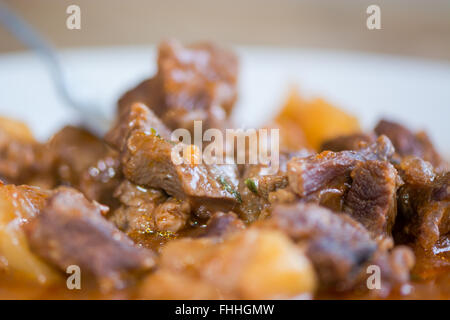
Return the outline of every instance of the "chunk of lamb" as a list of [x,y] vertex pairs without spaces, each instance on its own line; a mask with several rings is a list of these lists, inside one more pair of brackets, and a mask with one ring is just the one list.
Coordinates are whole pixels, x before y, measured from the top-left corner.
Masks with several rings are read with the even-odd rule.
[[237,190],[237,170],[235,165],[213,165],[188,163],[174,164],[171,156],[174,145],[155,134],[148,134],[140,132],[134,132],[128,140],[126,148],[122,155],[123,172],[126,178],[136,184],[151,188],[162,189],[168,194],[176,199],[188,201],[199,216],[210,216],[212,212],[220,210],[231,210],[242,201]]
[[324,142],[321,147],[321,151],[329,151],[338,152],[348,150],[357,150],[362,148],[368,144],[375,142],[375,138],[373,134],[356,133],[350,135],[335,137],[337,138],[330,139]]
[[57,178],[57,185],[65,185],[74,187],[80,190],[91,200],[95,200],[103,204],[114,206],[116,203],[112,196],[113,192],[120,182],[122,175],[121,175],[119,154],[114,150],[110,148],[102,141],[84,129],[67,126],[54,135],[47,144],[48,150],[52,157],[54,171]]
[[121,109],[115,124],[105,136],[106,141],[117,150],[122,151],[126,146],[127,139],[128,139],[132,132],[138,131],[148,133],[154,132],[166,140],[170,140],[170,131],[154,113],[154,112],[145,105],[141,103],[134,103]]
[[344,197],[351,185],[351,174],[358,164],[368,161],[374,160],[387,162],[394,155],[394,149],[388,138],[384,136],[380,136],[375,143],[356,151],[343,151],[339,152],[325,151],[319,154],[306,157],[295,157],[290,160],[287,165],[287,172],[290,188],[301,197],[304,202],[315,202],[325,206],[335,211],[342,211],[344,207]]
[[163,191],[150,188],[145,188],[124,180],[116,190],[114,195],[120,202],[120,206],[109,215],[108,219],[114,223],[119,229],[123,231],[136,243],[144,247],[150,248],[159,251],[162,245],[180,234],[189,224],[191,216],[191,211],[190,204],[186,201],[179,201],[166,195]]
[[102,216],[104,207],[88,201],[82,194],[72,188],[62,187],[55,191],[39,214],[24,228],[32,251],[44,259],[64,271],[71,265],[78,265],[82,271],[96,278],[102,290],[109,290],[113,288],[122,288],[133,275],[146,271],[155,265],[154,254],[149,250],[136,247],[130,239],[116,228]]
[[168,41],[160,44],[158,55],[158,71],[155,77],[142,83],[136,88],[125,94],[119,101],[119,110],[134,102],[142,102],[149,106],[163,121],[172,130],[179,128],[193,129],[193,120],[203,120],[203,129],[214,128],[225,128],[228,119],[236,99],[237,65],[237,59],[235,55],[208,43],[191,45],[186,47],[175,41]]
[[363,226],[345,214],[337,214],[325,208],[312,204],[297,203],[290,205],[277,205],[273,208],[272,217],[263,224],[283,231],[293,240],[306,246],[306,254],[311,260],[316,270],[322,288],[330,288],[338,291],[353,288],[360,280],[361,276],[365,275],[365,267],[370,261],[377,249],[377,245],[368,232]]
[[450,172],[440,174],[435,172],[430,164],[419,158],[413,157],[407,157],[401,162],[400,167],[402,176],[405,181],[405,185],[399,190],[399,209],[400,217],[399,226],[400,232],[419,244],[425,250],[431,252],[440,239],[447,237],[450,233]]
[[207,223],[205,228],[197,235],[200,237],[224,237],[229,235],[240,230],[245,229],[245,225],[242,220],[240,220],[236,214],[232,212],[225,213],[221,212],[215,212],[211,217]]
[[352,182],[349,191],[345,196],[344,205],[344,211],[367,228],[375,238],[380,237],[390,236],[397,212],[397,202],[396,193],[401,181],[393,165],[385,161],[372,160],[358,163],[351,173]]
[[239,185],[239,191],[241,195],[242,201],[238,211],[242,219],[248,222],[254,221],[261,217],[263,218],[268,213],[271,204],[292,202],[298,197],[288,187],[287,165],[289,158],[297,156],[304,156],[312,154],[308,150],[304,149],[296,152],[281,152],[279,156],[279,169],[274,175],[268,166],[263,164],[248,164],[244,166]]
[[37,142],[34,138],[29,128],[24,123],[10,119],[0,117],[0,180],[6,183],[21,184],[29,183],[32,179],[35,185],[49,186],[51,187],[54,182],[48,171],[50,163],[48,155],[43,145]]
[[337,178],[344,175],[349,177],[351,172],[358,163],[370,160],[376,160],[387,161],[394,153],[394,149],[389,139],[384,136],[380,136],[376,142],[365,148],[357,151],[347,151],[337,152],[325,151],[319,154],[306,157],[295,157],[290,160],[287,165],[289,184],[294,191],[302,197],[306,196],[323,188]]
[[401,157],[408,156],[417,156],[431,163],[438,171],[442,172],[448,169],[448,164],[444,161],[436,150],[429,138],[425,132],[420,132],[415,134],[405,127],[397,123],[385,120],[381,120],[374,129],[377,135],[386,135],[392,142],[396,151]]
[[286,188],[288,185],[287,164],[290,159],[294,157],[305,157],[311,155],[311,151],[305,149],[295,152],[281,152],[279,155],[279,166],[278,170],[274,175],[271,171],[268,165],[260,164],[249,164],[244,167],[244,170],[242,175],[244,184],[255,194],[256,194],[267,200],[271,192],[275,192],[277,190]]
[[247,222],[252,222],[258,219],[263,212],[270,209],[270,202],[268,201],[269,193],[275,191],[280,188],[286,188],[288,184],[288,180],[286,174],[282,172],[270,175],[266,174],[267,166],[260,164],[247,164],[239,183],[239,192],[241,196],[242,202],[237,211],[242,219]]
[[136,233],[145,233],[147,229],[154,230],[154,220],[152,215],[157,206],[165,201],[167,197],[162,191],[154,189],[149,189],[138,186],[125,179],[114,192],[114,197],[118,199],[121,205],[109,215],[108,219],[113,222],[118,228],[126,233],[131,237]]

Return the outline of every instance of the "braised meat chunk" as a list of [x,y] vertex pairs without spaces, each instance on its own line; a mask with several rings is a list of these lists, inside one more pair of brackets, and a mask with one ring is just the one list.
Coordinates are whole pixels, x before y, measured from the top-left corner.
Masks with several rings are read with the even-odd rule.
[[82,271],[95,277],[104,291],[114,288],[122,288],[131,275],[148,270],[153,267],[155,262],[153,253],[148,250],[136,247],[134,243],[103,217],[103,206],[90,202],[80,193],[71,188],[61,187],[55,191],[39,214],[25,228],[28,241],[32,250],[47,261],[64,271],[71,265],[78,265]]
[[119,107],[121,109],[134,102],[142,102],[149,106],[163,121],[170,129],[185,128],[191,130],[193,126],[193,120],[202,120],[205,128],[224,128],[236,100],[237,60],[234,55],[211,44],[197,44],[186,47],[175,41],[168,41],[161,44],[159,48],[158,61],[158,72],[154,78],[146,81],[133,90],[129,92],[120,100]]
[[303,243],[307,246],[306,254],[311,260],[318,274],[321,286],[325,288],[334,288],[340,290],[348,289],[353,286],[365,270],[363,268],[370,260],[378,247],[366,229],[360,224],[344,214],[337,214],[317,205],[300,203],[291,205],[278,205],[273,208],[272,218],[268,221],[268,225],[283,231],[295,241]]
[[387,137],[381,135],[376,142],[364,148],[357,151],[347,151],[337,152],[325,151],[317,155],[301,158],[295,157],[290,160],[287,165],[289,184],[294,191],[299,195],[304,197],[325,187],[337,178],[342,176],[349,177],[351,172],[358,163],[370,160],[378,160],[385,161],[391,158],[395,150]]
[[375,237],[378,236],[390,235],[395,219],[397,212],[397,204],[396,193],[400,182],[396,169],[389,162],[383,161],[374,160],[359,163],[351,173],[352,183],[350,189],[345,197],[345,212],[366,227]]
[[[0,118],[0,181],[8,183],[21,184],[26,182],[30,179],[33,179],[36,174],[48,174],[47,170],[49,164],[44,147],[35,140],[29,128],[24,123],[10,119]],[[35,182],[38,182],[36,178]]]
[[419,157],[429,162],[438,168],[443,167],[442,170],[445,170],[446,165],[425,132],[420,132],[415,134],[405,127],[397,123],[385,120],[381,120],[375,128],[375,132],[379,135],[386,135],[392,142],[397,153],[402,157],[410,155]]
[[153,112],[153,111],[143,104],[141,103],[134,103],[128,106],[127,106],[120,110],[121,111],[115,124],[105,136],[106,141],[117,150],[122,151],[126,145],[127,140],[130,136],[132,132],[136,131],[148,133],[154,132],[166,140],[170,140],[170,131]]
[[[351,175],[355,168],[368,161],[374,161],[387,162],[394,154],[394,149],[388,138],[384,136],[380,136],[375,142],[369,145],[364,145],[361,149],[354,151],[347,150],[338,152],[324,151],[317,155],[313,155],[305,157],[294,157],[287,163],[287,173],[289,181],[289,187],[305,202],[314,202],[331,209],[335,211],[340,211],[344,210],[345,202],[345,196],[352,185],[352,178],[358,175]],[[366,197],[371,197],[367,193]],[[390,169],[395,171],[394,167]]]
[[110,205],[116,205],[112,196],[113,192],[120,182],[122,176],[121,174],[119,156],[117,152],[106,145],[107,144],[84,129],[67,126],[54,135],[47,144],[48,149],[52,159],[52,167],[56,181],[55,186],[62,185],[71,186],[76,188],[83,192],[85,196],[91,200],[95,200],[103,204]]
[[113,222],[121,230],[130,235],[134,233],[143,233],[147,230],[154,230],[155,224],[154,225],[153,213],[158,205],[164,202],[168,198],[161,190],[143,188],[132,183],[127,180],[124,180],[115,191],[114,196],[120,201],[120,206],[109,215],[108,219]]
[[233,165],[208,165],[203,163],[195,164],[188,164],[184,163],[176,164],[172,161],[172,149],[175,145],[154,134],[148,134],[136,132],[127,140],[127,148],[122,157],[123,172],[126,178],[139,185],[163,190],[168,194],[179,200],[189,200],[195,209],[210,205],[219,209],[229,208],[230,210],[242,201],[237,189],[237,168]]
[[373,134],[356,133],[349,135],[341,136],[325,141],[322,145],[320,149],[322,151],[329,151],[338,152],[348,150],[357,150],[362,148],[363,146],[374,142],[375,138]]
[[407,173],[404,175],[406,184],[399,191],[399,213],[401,216],[401,222],[399,226],[401,233],[406,235],[416,242],[424,249],[428,251],[432,251],[434,247],[441,238],[445,238],[450,232],[450,195],[449,191],[450,177],[450,173],[439,174],[428,183],[426,183],[430,176],[427,165],[420,166],[425,170],[420,174],[416,167],[410,170],[406,169],[407,163],[403,163],[403,168]]
[[227,236],[232,233],[245,229],[245,225],[242,220],[238,218],[236,214],[232,212],[225,213],[221,212],[215,212],[211,217],[207,223],[206,227],[203,229],[199,235],[201,237],[222,237]]

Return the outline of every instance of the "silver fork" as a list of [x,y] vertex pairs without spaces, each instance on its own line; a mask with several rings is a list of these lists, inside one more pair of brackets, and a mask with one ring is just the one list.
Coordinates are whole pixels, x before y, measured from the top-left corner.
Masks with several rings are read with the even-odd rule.
[[15,13],[2,2],[0,0],[0,23],[22,43],[37,54],[45,63],[60,97],[73,109],[79,114],[82,123],[88,130],[101,137],[105,134],[108,129],[110,122],[107,117],[95,103],[81,99],[73,93],[61,66],[60,60],[52,44],[48,41],[29,24]]

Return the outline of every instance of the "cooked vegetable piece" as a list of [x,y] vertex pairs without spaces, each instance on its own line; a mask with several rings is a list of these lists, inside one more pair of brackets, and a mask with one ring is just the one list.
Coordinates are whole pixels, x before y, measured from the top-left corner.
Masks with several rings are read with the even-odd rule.
[[[174,296],[186,297],[192,292],[189,287],[185,288],[179,286],[179,282],[169,280],[179,278],[182,283],[196,283],[195,288],[200,287],[202,298],[230,298],[253,299],[292,298],[304,294],[311,295],[316,285],[315,274],[308,259],[304,255],[285,235],[276,231],[249,229],[232,235],[219,243],[209,238],[176,240],[167,244],[162,253],[159,272],[148,277],[141,289],[140,298],[172,298],[171,294],[178,288],[179,293]],[[181,293],[187,291],[186,296]],[[214,288],[214,291],[207,288]]]
[[24,225],[28,223],[30,219],[38,215],[50,193],[35,187],[8,185],[0,186],[0,254],[1,260],[5,263],[7,273],[19,278],[23,278],[38,282],[47,285],[57,282],[61,279],[59,273],[31,251],[27,239],[23,230]]
[[299,96],[297,92],[292,91],[288,99],[283,108],[278,115],[276,121],[291,123],[293,120],[302,130],[309,146],[317,150],[326,139],[333,138],[340,135],[344,135],[354,133],[360,131],[360,127],[356,118],[350,115],[321,99],[315,99],[311,101],[306,101]]

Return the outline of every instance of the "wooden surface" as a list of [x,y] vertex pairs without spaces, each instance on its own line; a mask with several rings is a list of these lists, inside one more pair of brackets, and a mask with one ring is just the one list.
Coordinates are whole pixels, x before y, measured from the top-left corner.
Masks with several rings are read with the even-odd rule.
[[[156,44],[161,38],[174,37],[186,41],[209,39],[228,44],[264,45],[329,48],[387,53],[450,60],[450,0],[377,0],[325,0],[321,1],[279,0],[168,0],[161,1],[149,0],[0,0],[7,3],[50,39],[59,47],[129,45]],[[67,17],[66,9],[71,3],[81,6],[82,18],[82,30],[67,30],[65,22]],[[369,31],[366,27],[366,8],[371,4],[378,4],[381,8],[382,30]],[[0,26],[0,52],[8,52],[24,49]]]

